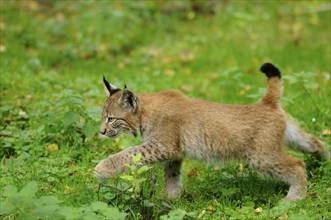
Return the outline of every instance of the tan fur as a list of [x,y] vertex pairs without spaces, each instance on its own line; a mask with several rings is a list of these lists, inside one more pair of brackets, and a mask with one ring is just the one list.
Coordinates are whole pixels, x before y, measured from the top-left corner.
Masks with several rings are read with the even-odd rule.
[[[269,79],[268,90],[261,104],[241,105],[230,105],[190,99],[177,90],[167,90],[156,93],[131,93],[126,89],[118,91],[108,97],[103,110],[103,120],[100,132],[104,135],[111,137],[117,136],[120,132],[125,131],[134,134],[141,132],[143,141],[141,145],[128,148],[101,161],[95,168],[95,175],[100,178],[110,178],[125,170],[124,164],[130,164],[133,155],[142,153],[142,163],[151,163],[165,161],[166,190],[170,199],[180,197],[181,183],[180,171],[182,157],[188,157],[211,162],[232,159],[240,159],[244,160],[261,174],[285,181],[290,187],[287,197],[290,200],[304,198],[307,186],[305,166],[303,161],[286,154],[284,148],[285,141],[295,148],[306,152],[322,154],[330,158],[330,153],[322,142],[315,137],[302,131],[286,118],[284,111],[277,105],[281,92],[281,79],[274,77]],[[114,117],[116,122],[108,123]]]

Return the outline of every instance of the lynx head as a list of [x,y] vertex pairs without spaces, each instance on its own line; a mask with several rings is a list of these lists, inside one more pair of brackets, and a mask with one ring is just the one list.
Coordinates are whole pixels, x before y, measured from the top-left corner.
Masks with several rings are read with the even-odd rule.
[[102,115],[102,122],[100,130],[100,134],[109,137],[114,137],[118,136],[121,132],[127,132],[132,134],[136,136],[140,126],[140,122],[138,114],[139,107],[138,104],[139,104],[138,99],[134,93],[129,90],[125,86],[123,90],[120,89],[109,83],[104,76],[103,81],[107,98],[103,108]]

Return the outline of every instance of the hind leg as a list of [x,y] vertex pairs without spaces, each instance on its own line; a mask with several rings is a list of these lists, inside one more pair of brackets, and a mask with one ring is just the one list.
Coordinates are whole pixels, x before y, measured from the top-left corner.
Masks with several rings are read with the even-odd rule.
[[288,119],[287,119],[285,135],[285,140],[287,145],[292,148],[298,150],[315,155],[321,156],[327,159],[331,159],[331,154],[327,147],[325,143],[323,142],[318,138],[312,135],[305,132],[301,129],[293,122]]
[[287,195],[287,199],[291,201],[299,199],[303,199],[306,195],[307,185],[305,165],[303,161],[293,157],[287,155],[283,151],[279,152],[269,152],[267,153],[259,152],[251,156],[248,160],[248,164],[259,172],[263,175],[275,178],[284,181],[290,185],[290,187]]

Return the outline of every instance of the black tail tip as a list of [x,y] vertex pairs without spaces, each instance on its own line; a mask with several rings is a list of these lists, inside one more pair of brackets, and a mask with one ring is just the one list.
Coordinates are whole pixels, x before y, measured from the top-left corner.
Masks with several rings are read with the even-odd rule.
[[277,77],[281,78],[281,73],[277,67],[270,63],[265,63],[260,67],[260,71],[264,73],[265,73],[268,78],[268,79],[273,77]]

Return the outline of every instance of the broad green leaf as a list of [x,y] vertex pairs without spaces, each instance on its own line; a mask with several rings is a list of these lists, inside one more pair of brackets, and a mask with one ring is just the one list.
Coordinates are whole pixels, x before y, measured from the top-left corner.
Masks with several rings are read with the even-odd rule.
[[135,164],[141,160],[142,156],[142,154],[140,153],[137,154],[132,157],[133,164],[134,163]]
[[139,168],[138,167],[137,174],[141,174],[149,170],[151,168],[149,167],[145,165],[143,166]]
[[127,181],[131,181],[135,178],[133,176],[129,175],[121,175],[120,178]]
[[89,116],[90,117],[95,121],[99,121],[101,116],[102,110],[102,108],[100,107],[89,107],[88,109],[87,107],[87,112]]
[[120,220],[125,219],[125,218],[127,214],[123,212],[121,212],[117,209],[119,208],[112,207],[110,207],[108,208],[101,213],[106,217],[108,218],[106,219],[116,220]]
[[64,117],[64,123],[65,125],[69,125],[75,123],[75,122],[79,122],[80,116],[78,113],[72,111],[68,111],[68,113],[67,111]]
[[42,197],[37,200],[36,199],[36,204],[41,205],[39,206],[46,205],[55,205],[59,203],[59,201],[56,197],[50,196],[44,196]]
[[160,218],[160,220],[174,220],[174,219],[178,220],[182,220],[186,214],[186,211],[181,209],[174,209],[176,210],[172,210],[166,215],[162,215]]
[[108,192],[109,193],[105,193],[103,197],[105,199],[109,201],[110,200],[114,199],[116,196],[116,194]]
[[108,205],[105,203],[98,201],[97,202],[93,202],[91,205],[92,209],[94,212],[98,212],[100,211],[108,208]]
[[24,196],[32,197],[36,195],[35,194],[38,190],[38,186],[36,181],[32,181],[30,182],[24,187],[23,187],[19,193],[19,195]]
[[142,183],[140,182],[143,182],[147,179],[142,177],[140,178],[136,178],[132,180],[132,185],[136,187],[140,187],[138,186]]
[[62,219],[77,219],[77,217],[79,214],[79,212],[75,209],[77,208],[67,207],[62,207],[56,211],[56,215],[60,217]]
[[101,216],[96,214],[96,213],[90,211],[86,211],[88,212],[85,212],[79,215],[77,219],[88,220],[92,220],[103,219],[105,218],[101,218],[97,216]]
[[28,210],[36,206],[35,201],[37,200],[33,197],[35,197],[35,195],[20,194],[18,197],[12,198],[11,197],[11,201],[16,207],[20,207],[20,210]]
[[35,215],[39,217],[45,217],[49,216],[51,217],[56,210],[62,208],[57,205],[46,205],[42,206],[36,206],[31,212],[31,214]]
[[9,214],[15,213],[16,209],[16,206],[11,203],[9,199],[8,199],[4,201],[1,201],[0,210],[0,215]]
[[54,105],[59,107],[67,104],[69,102],[66,100],[58,100],[54,103],[56,104]]
[[71,97],[70,99],[70,103],[75,104],[81,106],[85,105],[84,104],[84,102],[80,99],[75,97]]
[[124,164],[124,166],[128,168],[128,170],[129,170],[133,173],[137,170],[137,166],[135,165]]
[[15,186],[11,185],[8,185],[4,187],[2,195],[5,197],[8,197],[13,196],[17,194],[17,188]]
[[82,131],[86,136],[88,138],[92,138],[98,131],[97,127],[91,122],[89,120],[84,126],[82,130]]

